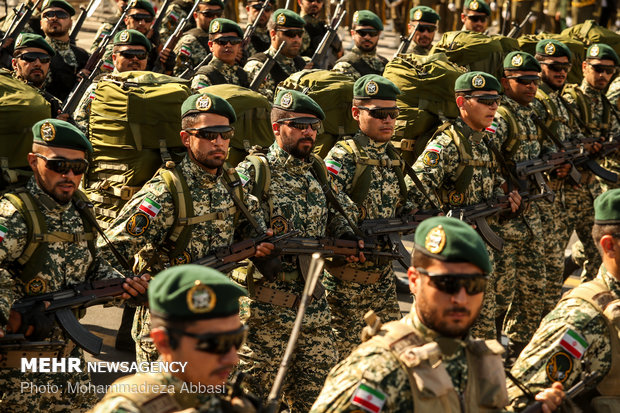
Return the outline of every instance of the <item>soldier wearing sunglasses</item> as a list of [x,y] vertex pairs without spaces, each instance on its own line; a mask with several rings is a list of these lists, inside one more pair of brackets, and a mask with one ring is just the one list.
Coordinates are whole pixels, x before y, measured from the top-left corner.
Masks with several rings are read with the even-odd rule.
[[355,81],[363,76],[370,74],[382,75],[388,60],[375,52],[382,32],[384,28],[382,21],[377,15],[367,10],[356,11],[353,17],[353,26],[350,32],[355,45],[352,50],[339,59],[334,66],[332,70],[351,75]]
[[[247,56],[251,56],[257,53],[264,52],[270,47],[271,41],[269,32],[267,25],[276,6],[275,0],[270,0],[269,5],[265,10],[259,21],[247,47]],[[248,26],[254,23],[262,7],[263,1],[257,0],[247,0],[245,7],[248,18]]]
[[[114,279],[122,277],[101,255],[95,245],[97,234],[93,226],[95,215],[89,207],[79,207],[89,200],[78,188],[89,164],[87,158],[92,152],[92,146],[85,136],[73,125],[57,119],[43,119],[32,127],[33,137],[32,150],[27,159],[34,174],[24,187],[5,196],[0,202],[0,227],[3,235],[0,241],[0,284],[2,288],[0,298],[0,336],[4,336],[4,330],[9,333],[23,333],[30,341],[64,341],[71,346],[73,341],[43,312],[43,306],[23,314],[9,309],[15,301],[22,298],[66,290],[72,286],[91,280]],[[67,383],[74,385],[87,385],[91,382],[89,373],[22,373],[18,367],[0,368],[0,385],[3,409],[9,405],[14,412],[30,412],[53,409],[60,411],[82,411],[90,407],[96,400],[94,393],[73,393],[67,390]],[[125,292],[121,298],[128,299],[145,294],[149,276],[129,277],[123,285]],[[23,380],[38,385],[63,384],[58,392],[31,393],[20,392],[20,384]],[[68,347],[69,354],[64,357],[78,358],[84,366],[83,352],[79,347]],[[41,241],[37,245],[30,235],[35,229],[34,221],[38,221]],[[28,358],[43,357],[38,350],[21,355]],[[8,358],[8,366],[19,366],[20,361]]]
[[208,55],[210,50],[209,43],[210,39],[209,30],[211,22],[216,18],[222,17],[224,6],[223,0],[199,0],[200,2],[193,14],[196,23],[196,27],[186,32],[176,45],[174,51],[176,58],[176,63],[174,69],[174,74],[177,75],[183,72],[188,66],[195,67]]
[[437,24],[440,19],[439,15],[431,8],[426,6],[418,6],[410,9],[410,21],[408,26],[410,35],[415,29],[415,33],[412,39],[414,44],[413,53],[421,55],[429,55],[437,28]]
[[[184,363],[184,369],[174,372],[140,373],[117,380],[101,402],[93,408],[92,413],[150,411],[153,405],[164,406],[172,412],[186,409],[216,413],[231,412],[256,412],[251,400],[236,394],[232,400],[226,383],[230,373],[239,360],[237,353],[245,338],[248,328],[241,323],[239,315],[239,298],[247,295],[246,291],[215,270],[198,265],[181,265],[162,271],[151,283],[149,290],[149,303],[152,314],[152,330],[150,335],[160,355],[160,361],[167,363]],[[145,383],[152,384],[142,393],[123,391],[123,386],[139,386]],[[165,393],[157,392],[155,385],[171,390]]]
[[[407,272],[411,292],[415,297],[410,313],[400,320],[383,324],[375,314],[365,317],[369,326],[365,328],[361,344],[331,371],[319,396],[310,413],[367,411],[372,412],[430,412],[439,411],[448,413],[490,411],[502,411],[509,403],[506,388],[507,383],[502,358],[503,348],[498,341],[474,339],[469,330],[480,312],[488,277],[493,268],[483,240],[468,224],[454,218],[434,217],[422,222],[416,230],[411,265]],[[543,403],[542,411],[548,412],[556,409],[562,402],[564,395],[562,384],[555,383],[549,388],[540,390],[535,399]]]
[[461,21],[463,24],[463,30],[467,30],[479,33],[484,33],[489,25],[491,10],[488,4],[483,0],[465,0],[463,11],[461,14]]
[[237,58],[241,52],[241,44],[243,36],[243,32],[238,24],[230,20],[222,18],[218,18],[211,21],[209,32],[210,39],[209,44],[210,49],[213,54],[213,58],[208,65],[201,67],[192,81],[191,87],[195,91],[208,86],[223,84],[231,84],[245,87],[249,87],[248,75],[237,63]]
[[[94,41],[89,50],[92,53],[98,48],[101,41],[106,35],[110,34],[113,28],[121,16],[123,11],[127,7],[128,0],[115,0],[116,9],[114,15],[107,17],[105,21],[101,25],[98,29],[94,37]],[[122,21],[119,27],[119,31],[126,29],[124,21]]]

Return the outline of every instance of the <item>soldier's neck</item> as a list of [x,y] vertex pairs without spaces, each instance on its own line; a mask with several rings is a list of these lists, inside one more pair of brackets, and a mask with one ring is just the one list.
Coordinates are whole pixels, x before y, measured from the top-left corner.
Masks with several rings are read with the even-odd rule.
[[70,39],[70,36],[68,32],[60,36],[54,36],[50,34],[46,34],[49,38],[54,40],[60,42],[68,43]]

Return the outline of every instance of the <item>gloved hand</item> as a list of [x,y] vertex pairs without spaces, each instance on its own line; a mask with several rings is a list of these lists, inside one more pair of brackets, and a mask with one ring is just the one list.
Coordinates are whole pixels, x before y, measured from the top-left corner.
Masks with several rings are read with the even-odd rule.
[[54,320],[50,316],[45,313],[45,305],[43,302],[39,302],[29,311],[22,313],[22,321],[19,333],[25,334],[30,326],[34,327],[33,333],[27,336],[34,341],[39,341],[49,337],[55,324]]

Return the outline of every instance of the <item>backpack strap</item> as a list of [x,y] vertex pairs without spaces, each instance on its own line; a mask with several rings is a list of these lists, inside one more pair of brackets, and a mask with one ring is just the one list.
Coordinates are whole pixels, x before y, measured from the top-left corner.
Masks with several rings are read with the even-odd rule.
[[162,245],[163,249],[168,252],[171,258],[181,254],[186,248],[189,243],[191,235],[191,225],[197,222],[189,223],[189,218],[194,216],[193,201],[186,180],[176,167],[171,169],[160,169],[159,173],[164,181],[168,190],[171,194],[175,208],[175,221],[166,238]]
[[579,113],[583,118],[582,118],[588,128],[595,129],[596,127],[592,120],[590,108],[582,91],[578,87],[577,85],[573,84],[563,89],[569,95],[570,95],[578,109]]
[[250,161],[255,170],[254,185],[251,194],[261,201],[264,202],[268,202],[269,210],[269,220],[273,215],[273,200],[268,196],[268,192],[271,182],[271,173],[269,164],[264,154],[258,154],[254,155],[249,155],[245,158]]
[[509,138],[502,144],[502,151],[508,154],[508,159],[512,159],[513,156],[516,152],[519,146],[519,142],[522,140],[526,140],[530,137],[523,132],[517,120],[513,114],[504,106],[499,106],[497,112],[499,115],[507,121]]

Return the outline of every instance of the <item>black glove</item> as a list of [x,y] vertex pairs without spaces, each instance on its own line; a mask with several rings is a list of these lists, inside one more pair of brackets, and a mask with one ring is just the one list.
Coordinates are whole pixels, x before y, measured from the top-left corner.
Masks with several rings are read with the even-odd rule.
[[22,314],[22,321],[19,333],[25,334],[29,326],[34,326],[34,331],[28,338],[34,341],[38,341],[43,340],[49,337],[54,327],[55,323],[53,319],[45,313],[45,306],[43,302],[38,302],[35,306],[28,311]]
[[282,264],[278,256],[274,256],[270,255],[265,257],[255,257],[251,258],[251,260],[260,273],[269,281],[274,281],[278,273],[282,271]]

